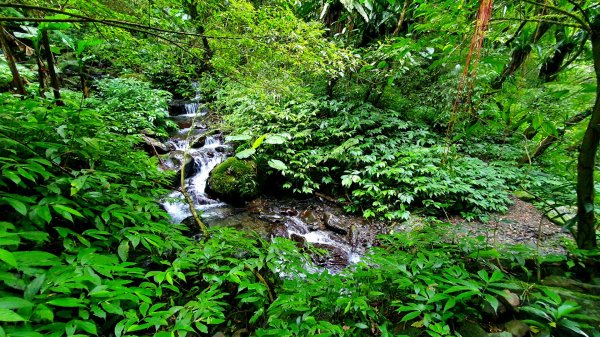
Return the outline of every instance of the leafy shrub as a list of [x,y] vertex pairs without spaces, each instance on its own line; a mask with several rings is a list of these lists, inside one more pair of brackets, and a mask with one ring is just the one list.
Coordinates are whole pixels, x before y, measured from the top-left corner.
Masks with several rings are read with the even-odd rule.
[[[286,180],[284,186],[298,193],[311,193],[317,190],[329,191],[335,194],[348,196],[351,203],[346,209],[354,212],[361,211],[365,217],[377,217],[391,220],[408,218],[408,206],[427,206],[432,213],[438,210],[463,211],[470,217],[491,211],[503,212],[511,202],[508,196],[508,189],[515,187],[523,176],[516,170],[495,162],[489,163],[457,153],[454,147],[448,148],[436,134],[430,131],[427,126],[403,120],[402,114],[396,111],[376,108],[370,104],[314,98],[307,94],[287,102],[274,102],[259,93],[253,95],[242,89],[231,86],[221,92],[219,102],[226,111],[226,122],[238,132],[258,137],[263,134],[289,135],[284,146],[261,146],[258,150],[258,158],[264,161],[277,160],[285,164],[280,169]],[[231,139],[248,139],[254,137],[246,136]]]
[[88,106],[96,110],[108,125],[111,131],[128,134],[136,133],[141,131],[154,132],[164,136],[167,129],[174,127],[173,123],[165,119],[168,115],[168,103],[172,96],[169,92],[151,88],[149,83],[140,81],[133,78],[117,78],[115,79],[104,79],[96,82],[99,92],[93,99],[88,100]]

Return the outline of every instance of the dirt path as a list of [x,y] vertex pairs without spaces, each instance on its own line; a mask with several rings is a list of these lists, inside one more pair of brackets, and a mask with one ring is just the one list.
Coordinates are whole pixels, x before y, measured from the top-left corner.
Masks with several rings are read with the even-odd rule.
[[531,204],[512,196],[514,204],[510,206],[506,214],[491,214],[489,223],[483,223],[479,221],[467,221],[463,218],[459,216],[454,216],[450,218],[450,222],[455,225],[460,235],[471,236],[477,236],[482,235],[486,237],[486,241],[491,245],[496,247],[508,244],[522,244],[535,248],[537,244],[539,235],[539,245],[540,253],[545,254],[565,254],[566,250],[563,244],[564,240],[573,241],[571,235],[563,231],[561,227],[551,222],[537,209]]

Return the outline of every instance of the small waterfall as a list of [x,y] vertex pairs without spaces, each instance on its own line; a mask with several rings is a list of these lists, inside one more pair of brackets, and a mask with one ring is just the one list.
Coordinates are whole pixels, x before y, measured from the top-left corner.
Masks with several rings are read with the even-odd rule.
[[186,111],[185,115],[195,115],[200,105],[198,102],[191,102],[184,105],[185,113]]

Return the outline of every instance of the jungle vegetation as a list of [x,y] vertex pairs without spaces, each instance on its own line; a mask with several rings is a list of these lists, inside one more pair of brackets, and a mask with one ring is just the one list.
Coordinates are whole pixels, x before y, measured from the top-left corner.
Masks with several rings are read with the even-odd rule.
[[[538,282],[556,264],[565,276],[589,283],[598,282],[600,261],[597,153],[600,135],[600,3],[592,0],[294,0],[60,0],[16,0],[0,2],[0,325],[0,336],[480,336],[493,336],[499,312],[525,322],[530,336],[600,336],[598,319],[582,312],[586,305]],[[186,236],[183,224],[173,224],[157,201],[170,191],[175,174],[159,170],[158,158],[142,149],[142,135],[164,138],[174,127],[166,112],[170,101],[198,96],[219,116],[219,130],[228,134],[238,159],[251,159],[260,173],[276,185],[261,192],[296,197],[318,194],[340,201],[347,212],[395,226],[417,215],[427,220],[421,231],[385,234],[363,259],[340,274],[309,271],[310,254],[285,238],[267,239],[255,233],[222,228],[204,228],[201,239]],[[573,238],[565,255],[546,257],[533,250],[501,250],[487,246],[480,238],[454,238],[445,221],[450,214],[483,221],[491,214],[507,212],[513,193],[527,194],[539,210],[556,218]],[[510,296],[517,294],[522,305],[511,310]],[[488,331],[464,332],[469,323]],[[588,292],[597,305],[599,293]]]

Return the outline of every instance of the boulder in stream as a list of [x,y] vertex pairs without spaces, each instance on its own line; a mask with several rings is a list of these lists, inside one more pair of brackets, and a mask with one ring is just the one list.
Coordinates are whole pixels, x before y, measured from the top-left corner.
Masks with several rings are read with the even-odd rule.
[[142,139],[144,142],[143,149],[151,156],[153,156],[157,154],[165,154],[169,152],[171,150],[169,146],[153,138],[146,135],[142,135]]
[[343,219],[327,211],[324,215],[325,225],[326,228],[334,232],[342,235],[346,235],[349,231],[350,224],[346,223]]
[[190,177],[197,171],[197,167],[196,163],[192,157],[188,155],[180,161],[179,169],[178,169],[174,178],[174,186],[179,187],[181,184],[181,179],[182,169],[183,171],[184,179],[186,179]]
[[254,162],[240,160],[232,156],[214,168],[211,172],[208,180],[207,191],[224,201],[235,204],[239,204],[256,197],[259,192],[257,181],[256,166]]

